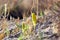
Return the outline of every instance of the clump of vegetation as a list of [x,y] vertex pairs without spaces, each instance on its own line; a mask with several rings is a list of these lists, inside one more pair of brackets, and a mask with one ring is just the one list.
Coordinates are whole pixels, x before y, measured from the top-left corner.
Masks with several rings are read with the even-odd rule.
[[[19,27],[21,27],[22,30],[22,34],[20,34],[20,36],[19,36],[18,40],[22,40],[25,39],[27,36],[29,37],[30,34],[32,34],[33,31],[32,32],[30,32],[31,29],[29,30],[29,27],[32,27],[27,24],[23,22],[21,26],[18,25]],[[33,24],[32,24],[33,25],[32,28],[34,28],[33,30],[35,30],[36,27],[36,24],[37,24],[37,19],[36,19],[36,16],[35,13],[32,13],[31,17],[32,16],[32,22]],[[41,38],[38,38],[42,40],[41,38],[42,38],[42,33],[39,31],[39,33]],[[33,34],[35,34],[34,32]],[[28,32],[29,31],[29,32]]]
[[22,40],[28,35],[27,30],[28,32],[29,26],[27,24],[23,23],[22,24],[22,33],[18,39],[18,40]]

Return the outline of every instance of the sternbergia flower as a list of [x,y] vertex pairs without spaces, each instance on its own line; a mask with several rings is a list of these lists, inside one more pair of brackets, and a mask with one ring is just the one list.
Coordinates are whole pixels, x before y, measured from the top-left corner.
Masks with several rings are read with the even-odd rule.
[[35,27],[37,22],[37,21],[35,13],[32,13],[32,22]]

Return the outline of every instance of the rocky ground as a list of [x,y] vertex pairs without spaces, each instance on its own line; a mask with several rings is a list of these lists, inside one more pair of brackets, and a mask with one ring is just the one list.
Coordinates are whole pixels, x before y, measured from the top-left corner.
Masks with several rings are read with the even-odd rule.
[[[48,13],[48,15],[45,15],[41,17],[38,17],[37,22],[35,29],[33,29],[32,23],[31,23],[31,17],[28,18],[23,20],[16,19],[16,20],[10,20],[10,21],[7,21],[6,19],[2,19],[2,20],[0,20],[0,40],[18,40],[19,36],[22,34],[22,29],[21,29],[21,26],[19,27],[16,24],[18,24],[21,25],[23,21],[26,22],[26,24],[29,24],[30,25],[30,27],[32,27],[32,28],[30,28],[29,32],[28,32],[29,35],[23,38],[23,40],[60,40],[60,31],[59,30],[60,30],[60,13],[58,13],[56,14],[56,13],[54,13],[52,14],[52,11],[47,12]],[[9,31],[6,33],[6,31]],[[27,19],[28,19],[28,20]],[[26,20],[27,20],[27,21]],[[7,29],[7,30],[6,30]],[[31,32],[31,33],[30,32]],[[29,33],[30,33],[30,34]]]

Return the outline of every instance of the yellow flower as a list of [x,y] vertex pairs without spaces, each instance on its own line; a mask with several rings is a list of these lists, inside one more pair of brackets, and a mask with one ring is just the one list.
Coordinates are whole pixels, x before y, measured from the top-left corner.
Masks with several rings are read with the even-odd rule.
[[34,26],[36,26],[36,22],[37,22],[35,13],[32,13],[32,21]]

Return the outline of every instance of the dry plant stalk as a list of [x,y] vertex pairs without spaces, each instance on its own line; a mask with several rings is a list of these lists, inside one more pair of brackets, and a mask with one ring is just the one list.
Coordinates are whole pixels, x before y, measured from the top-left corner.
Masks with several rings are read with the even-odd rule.
[[37,17],[38,15],[38,0],[37,1]]
[[7,8],[7,4],[5,4],[5,15],[4,15],[6,18]]
[[31,13],[32,15],[32,11],[34,7],[34,0],[33,0],[33,4],[31,8]]

